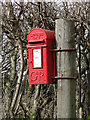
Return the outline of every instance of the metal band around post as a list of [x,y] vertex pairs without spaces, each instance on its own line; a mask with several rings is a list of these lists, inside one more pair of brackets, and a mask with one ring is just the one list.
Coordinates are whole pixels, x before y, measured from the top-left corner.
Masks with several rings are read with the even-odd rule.
[[72,76],[69,77],[65,76],[67,77],[61,76],[56,76],[51,78],[56,79],[76,79],[76,77],[70,77]]
[[[51,49],[52,52],[61,52],[66,51],[64,52],[69,51],[76,51],[76,48],[66,48],[64,49]],[[63,76],[54,76],[51,78],[56,79],[76,79],[76,77],[66,76],[67,77]]]
[[51,49],[52,52],[57,52],[70,51],[76,51],[76,48],[66,48],[64,49]]

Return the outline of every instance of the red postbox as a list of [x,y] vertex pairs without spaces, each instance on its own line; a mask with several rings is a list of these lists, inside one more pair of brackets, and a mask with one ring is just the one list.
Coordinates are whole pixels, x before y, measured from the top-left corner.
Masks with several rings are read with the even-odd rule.
[[50,50],[54,48],[55,44],[55,32],[53,31],[43,29],[39,28],[34,28],[36,29],[32,29],[29,33],[27,37],[28,43],[28,56],[29,72],[29,84],[51,84],[55,82],[53,78],[52,80],[52,75],[53,77],[55,72],[54,69],[55,69],[54,66],[54,59],[53,52]]

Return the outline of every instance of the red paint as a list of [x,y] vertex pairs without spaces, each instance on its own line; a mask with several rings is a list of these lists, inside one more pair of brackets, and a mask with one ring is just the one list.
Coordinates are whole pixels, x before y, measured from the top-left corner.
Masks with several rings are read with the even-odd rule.
[[[55,82],[53,78],[51,77],[54,76],[55,76],[54,59],[55,55],[52,54],[54,53],[50,50],[54,48],[55,43],[54,39],[55,41],[55,32],[53,31],[37,28],[32,30],[31,30],[28,35],[27,37],[28,43],[28,47],[27,45],[28,51],[28,56],[29,72],[29,84],[51,84]],[[41,62],[41,64],[36,64],[39,62],[35,61],[37,62],[34,61],[34,56],[36,60],[40,60]],[[35,64],[36,66],[36,67],[34,66]],[[33,52],[34,51],[35,51],[37,52]],[[41,50],[41,54],[40,52]],[[39,53],[37,54],[35,53]],[[39,58],[38,56],[39,55]],[[37,67],[38,66],[40,67]]]

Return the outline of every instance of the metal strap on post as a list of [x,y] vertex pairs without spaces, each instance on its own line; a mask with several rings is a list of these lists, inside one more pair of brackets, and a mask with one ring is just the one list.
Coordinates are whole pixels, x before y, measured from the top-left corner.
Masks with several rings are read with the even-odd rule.
[[[51,49],[52,52],[54,52],[54,59],[55,57],[55,52],[61,52],[65,51],[63,52],[72,51],[76,51],[76,48],[66,48],[64,49]],[[53,76],[52,78],[55,79],[76,79],[76,77],[72,76],[65,76],[67,77],[63,76]],[[54,60],[54,65],[55,63],[55,58]],[[55,75],[55,69],[54,71],[54,75]]]
[[70,51],[76,51],[76,48],[66,48],[64,49],[51,49],[52,52],[57,52]]

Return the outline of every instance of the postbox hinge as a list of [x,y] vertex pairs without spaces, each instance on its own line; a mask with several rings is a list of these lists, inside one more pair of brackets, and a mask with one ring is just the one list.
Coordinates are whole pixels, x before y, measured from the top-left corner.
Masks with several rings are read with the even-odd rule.
[[57,52],[70,51],[76,51],[76,48],[66,48],[64,49],[51,49],[52,52]]
[[76,77],[75,77],[68,76],[70,77],[66,76],[67,77],[62,76],[55,76],[51,78],[56,79],[76,79]]

